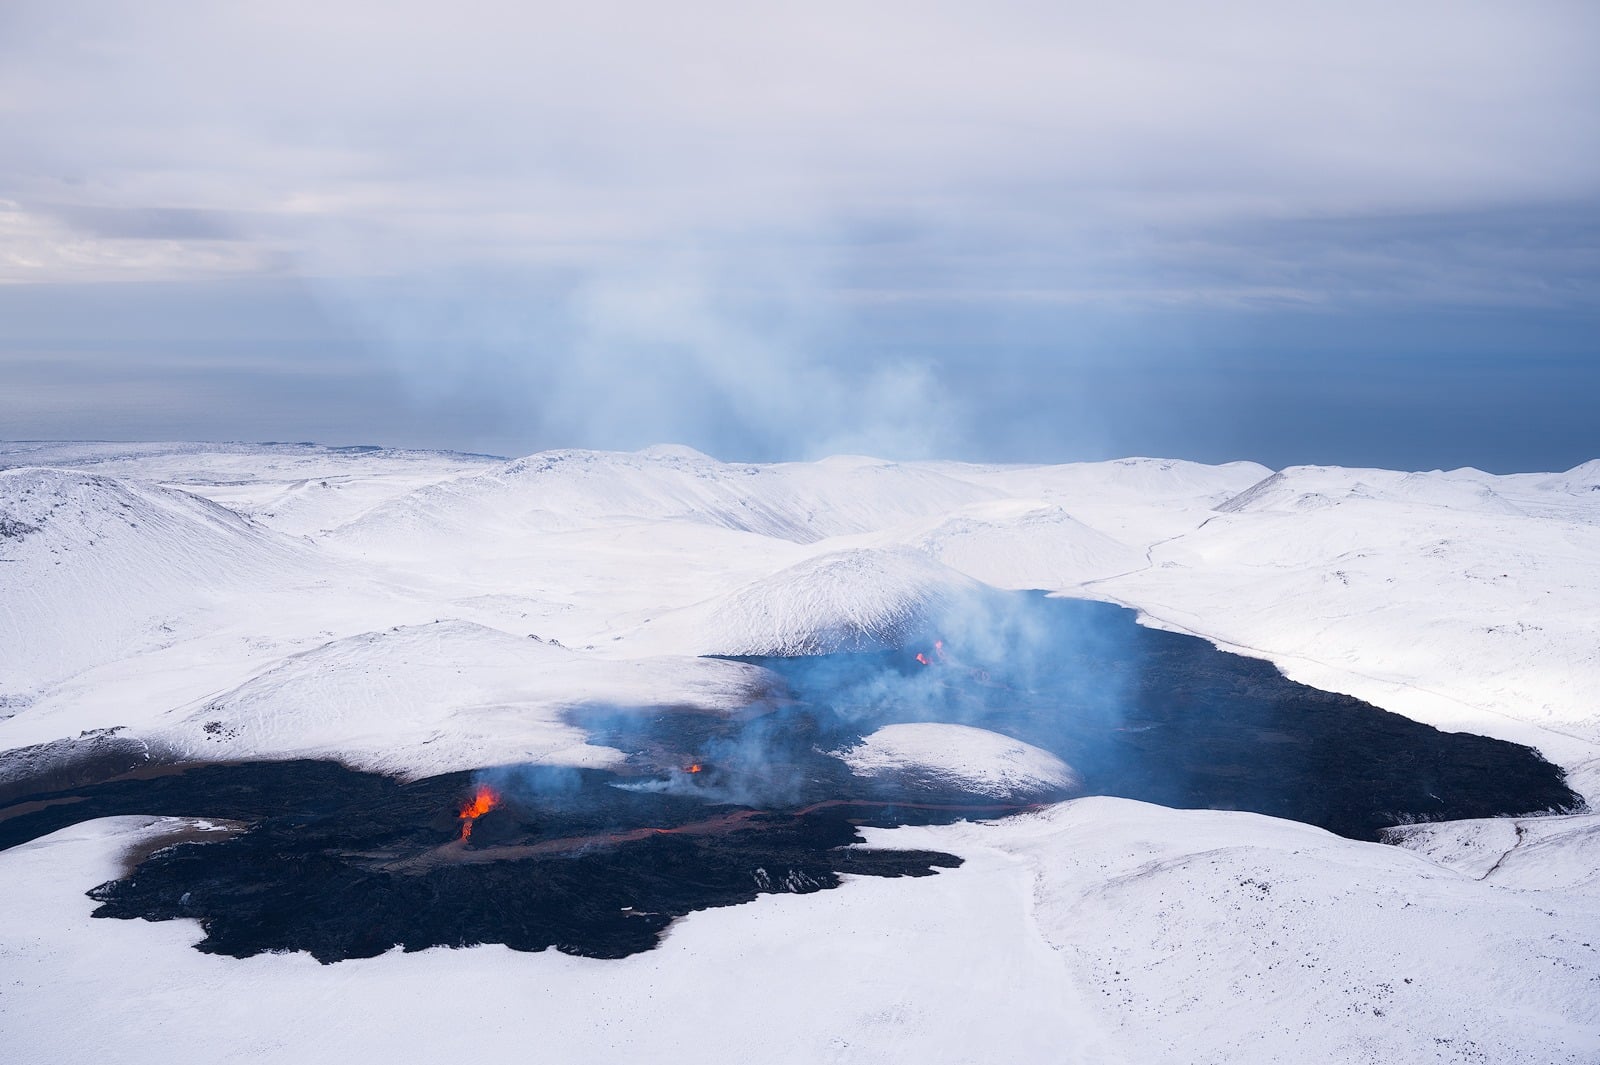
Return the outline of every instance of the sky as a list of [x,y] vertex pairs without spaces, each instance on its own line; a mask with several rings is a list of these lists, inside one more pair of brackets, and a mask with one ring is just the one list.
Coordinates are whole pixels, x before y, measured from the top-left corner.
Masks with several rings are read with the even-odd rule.
[[631,448],[676,441],[731,460],[803,459],[839,452],[1045,463],[1131,455],[1409,468],[1566,469],[1600,452],[1600,7],[1591,3],[865,3],[752,4],[299,2],[229,4],[7,0],[0,16],[0,438],[291,440],[447,448],[514,455],[555,447]]

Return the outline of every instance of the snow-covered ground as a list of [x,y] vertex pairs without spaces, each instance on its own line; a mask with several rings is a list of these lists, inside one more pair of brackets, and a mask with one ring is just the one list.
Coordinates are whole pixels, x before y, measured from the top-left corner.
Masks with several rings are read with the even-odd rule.
[[468,622],[450,621],[351,636],[294,656],[227,693],[209,699],[150,739],[178,757],[206,760],[312,757],[334,750],[350,766],[401,775],[416,772],[418,762],[407,754],[442,742],[444,750],[424,763],[429,772],[444,772],[513,763],[602,766],[622,758],[616,750],[588,745],[586,732],[563,718],[580,715],[584,704],[649,707],[662,704],[729,711],[741,708],[763,693],[765,684],[757,669],[737,663],[666,657],[612,662]]
[[1070,766],[1049,752],[1010,737],[974,727],[950,723],[920,722],[888,725],[874,731],[859,744],[838,754],[858,777],[890,774],[953,787],[1006,801],[1021,802],[1044,796],[1060,796],[1081,786],[1081,778]]
[[1592,892],[1503,888],[1464,876],[1398,848],[1351,842],[1310,827],[1249,814],[1167,810],[1125,800],[1085,798],[1000,822],[867,832],[873,845],[936,847],[962,855],[965,865],[926,880],[864,878],[816,895],[766,895],[747,905],[689,915],[656,950],[614,962],[500,949],[432,950],[322,966],[303,955],[265,955],[240,961],[187,949],[200,935],[192,922],[92,921],[84,887],[118,875],[118,853],[152,833],[144,818],[106,818],[0,854],[8,905],[0,911],[6,982],[0,990],[0,1030],[11,1061],[469,1061],[846,1062],[1360,1062],[1491,1062],[1497,1065],[1589,1065],[1599,1047],[1600,899]]
[[[166,747],[233,757],[316,753],[409,775],[522,760],[599,765],[608,757],[565,712],[586,703],[679,702],[717,710],[736,706],[760,680],[738,665],[693,656],[878,646],[981,583],[1127,603],[1144,618],[1277,663],[1289,676],[1437,725],[1529,743],[1562,767],[1592,804],[1600,795],[1600,461],[1549,476],[1215,465],[1148,459],[1040,468],[844,459],[770,466],[719,462],[680,447],[625,454],[556,451],[510,462],[438,453],[246,445],[5,444],[0,467],[0,751],[112,727]],[[85,889],[112,875],[118,853],[148,830],[125,819],[83,825],[0,855],[0,1039],[9,1060],[301,1060],[316,1057],[595,1060],[637,1053],[657,1060],[1600,1061],[1600,814],[1422,826],[1400,832],[1402,847],[1357,843],[1273,819],[1087,798],[1006,822],[872,833],[874,844],[952,850],[968,864],[924,881],[857,880],[838,890],[692,915],[656,951],[614,963],[474,948],[319,967],[304,957],[216,958],[189,951],[193,926],[89,921]],[[1020,768],[1017,751],[915,727],[877,740],[881,755],[980,780]]]

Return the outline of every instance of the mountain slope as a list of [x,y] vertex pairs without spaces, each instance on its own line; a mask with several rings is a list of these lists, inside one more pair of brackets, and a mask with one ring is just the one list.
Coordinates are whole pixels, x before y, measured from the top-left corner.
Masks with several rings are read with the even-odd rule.
[[626,635],[632,646],[662,646],[704,655],[793,655],[876,650],[899,646],[965,597],[979,594],[981,585],[915,550],[858,548],[816,556],[713,599],[654,619],[651,629]]
[[81,670],[164,644],[199,625],[206,609],[235,602],[264,587],[307,578],[313,564],[307,548],[200,497],[162,487],[64,470],[23,468],[0,472],[0,576],[6,592],[0,599],[0,645],[5,648],[0,680],[0,696],[21,701]]
[[687,522],[743,531],[798,543],[811,543],[828,537],[870,531],[997,496],[996,492],[915,466],[864,460],[831,460],[816,464],[749,465],[724,463],[672,448],[629,454],[576,451],[546,452],[516,461],[491,472],[435,485],[388,503],[333,533],[331,541],[353,551],[415,555],[451,551],[485,541],[515,541],[542,533],[637,521]]
[[991,586],[1018,589],[1065,589],[1136,568],[1143,563],[1142,553],[1085,524],[1059,505],[1040,505],[1025,501],[973,505],[913,539],[912,544],[946,565]]
[[1071,767],[1051,753],[1021,741],[988,730],[952,723],[915,722],[887,725],[866,736],[860,744],[837,753],[858,777],[889,776],[943,788],[952,788],[1006,802],[1026,802],[1044,798],[1057,799],[1080,788],[1083,780]]
[[729,711],[749,701],[766,684],[762,671],[735,663],[696,659],[646,659],[618,663],[466,622],[441,622],[357,635],[293,656],[240,686],[183,712],[177,722],[150,734],[150,743],[182,759],[232,760],[336,756],[350,766],[414,777],[512,762],[600,767],[620,757],[614,750],[587,745],[580,717],[570,722],[564,714],[589,704],[650,706],[664,703]]

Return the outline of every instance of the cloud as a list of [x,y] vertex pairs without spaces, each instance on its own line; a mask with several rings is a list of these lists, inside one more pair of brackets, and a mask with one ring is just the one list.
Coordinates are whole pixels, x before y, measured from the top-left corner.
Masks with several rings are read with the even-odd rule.
[[838,236],[838,219],[899,219],[921,231],[1011,244],[1041,227],[1051,242],[1232,221],[1450,210],[1593,197],[1600,185],[1592,47],[1600,40],[1600,15],[1586,5],[1344,5],[1311,12],[1267,4],[1129,6],[1112,15],[1100,5],[821,4],[759,13],[745,5],[313,3],[229,6],[152,3],[49,4],[25,0],[10,7],[0,59],[0,124],[9,152],[0,195],[83,220],[120,212],[236,211],[242,236],[292,258],[305,274],[386,272],[451,263],[515,262],[609,267],[647,245],[754,234],[785,243]]
[[941,385],[931,361],[908,352],[854,358],[845,349],[852,326],[828,303],[810,295],[827,285],[795,257],[711,248],[653,249],[607,271],[568,270],[527,273],[442,271],[413,278],[328,283],[320,290],[335,317],[354,321],[398,369],[419,406],[441,399],[492,396],[492,417],[502,425],[520,423],[526,439],[554,445],[636,448],[659,442],[686,442],[722,457],[759,460],[806,458],[847,452],[910,458],[952,452],[970,444],[964,409]]
[[268,274],[283,268],[281,257],[245,241],[232,238],[214,227],[207,213],[178,210],[45,205],[31,210],[13,201],[0,200],[0,284],[69,280],[73,283],[185,278],[199,280],[221,277]]
[[[1594,218],[1600,214],[1600,10],[1589,4],[1272,4],[818,3],[773,9],[740,4],[315,2],[200,6],[168,0],[12,0],[0,13],[0,281],[53,283],[303,278],[327,313],[379,356],[417,409],[452,407],[488,419],[500,447],[561,442],[625,446],[670,438],[741,458],[866,449],[894,455],[950,454],[1069,412],[1088,427],[1095,403],[1073,394],[1071,350],[1122,343],[1084,316],[1178,309],[1210,314],[1448,307],[1594,308]],[[950,367],[988,362],[994,373],[976,386]],[[922,322],[890,336],[872,325],[915,312]],[[977,393],[1001,380],[1022,382],[1005,401]],[[1053,362],[1023,365],[1050,342]]]

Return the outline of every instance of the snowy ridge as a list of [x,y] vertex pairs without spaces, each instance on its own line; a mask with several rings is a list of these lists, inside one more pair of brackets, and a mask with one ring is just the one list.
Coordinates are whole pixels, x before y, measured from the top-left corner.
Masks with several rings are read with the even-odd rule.
[[110,477],[196,485],[236,485],[368,473],[378,469],[388,478],[417,470],[463,470],[504,464],[505,458],[448,451],[399,449],[372,445],[330,446],[307,443],[184,442],[0,441],[0,470],[25,466],[69,468]]
[[1579,465],[1564,473],[1540,480],[1539,487],[1547,491],[1578,495],[1589,493],[1600,493],[1600,459],[1594,459]]
[[1274,472],[1246,490],[1218,504],[1214,509],[1219,513],[1235,513],[1248,510],[1258,501],[1270,500],[1278,492],[1285,481],[1285,475],[1281,472]]
[[227,606],[249,591],[311,573],[312,559],[306,548],[201,497],[153,485],[54,469],[24,468],[0,472],[0,576],[6,591],[0,598],[0,646],[5,646],[0,694],[17,698],[90,667],[169,642],[199,623],[198,612]]
[[818,556],[758,580],[717,599],[663,618],[665,628],[694,634],[695,653],[727,655],[792,655],[881,650],[900,646],[961,597],[978,592],[978,583],[912,549],[878,550],[860,548]]
[[1600,814],[1577,814],[1557,817],[1480,819],[1401,826],[1387,831],[1386,839],[1476,880],[1522,889],[1562,889],[1600,900]]
[[1494,478],[1474,470],[1420,473],[1402,473],[1384,470],[1310,466],[1298,466],[1277,472],[1215,507],[1218,513],[1274,511],[1287,512],[1336,505],[1344,502],[1382,500],[1397,503],[1465,510],[1480,514],[1523,514],[1521,509],[1494,491],[1489,482]]
[[414,777],[500,764],[527,763],[599,767],[621,758],[617,751],[588,745],[584,730],[564,717],[585,703],[649,706],[663,703],[729,711],[749,703],[766,683],[760,671],[734,663],[671,659],[639,659],[623,666],[536,640],[465,622],[444,622],[347,637],[295,656],[229,692],[204,701],[170,727],[152,736],[152,742],[178,757],[209,760],[311,757],[334,752],[350,766]]
[[379,504],[435,482],[502,464],[502,458],[437,451],[416,451],[369,446],[337,447],[300,444],[186,443],[0,442],[0,470],[20,466],[69,468],[102,476],[155,482],[201,494],[277,530],[296,535],[315,533],[350,521]]
[[1102,462],[1087,462],[1045,466],[979,466],[956,463],[934,463],[929,465],[948,475],[995,487],[1012,496],[1028,494],[1070,506],[1072,501],[1135,502],[1145,505],[1206,501],[1212,506],[1268,476],[1273,471],[1255,462],[1232,462],[1214,466],[1185,460],[1133,457]]
[[1143,560],[1139,552],[1080,522],[1060,505],[1008,502],[967,507],[962,516],[948,519],[911,542],[914,546],[947,565],[992,586],[1011,589],[1066,588],[1137,568]]
[[521,459],[492,472],[433,486],[392,502],[336,532],[334,540],[357,549],[372,549],[406,537],[420,550],[492,536],[512,537],[615,523],[647,521],[706,524],[801,543],[880,528],[996,496],[993,491],[913,466],[879,462],[768,466],[725,464],[686,450],[658,448],[626,455],[581,451],[547,452]]
[[1600,708],[1588,693],[1600,686],[1600,654],[1590,637],[1600,581],[1600,505],[1568,493],[1555,505],[1548,484],[1467,472],[1421,475],[1305,466],[1269,477],[1191,531],[1151,549],[1149,566],[1095,585],[1090,593],[1139,606],[1156,623],[1200,633],[1233,648],[1274,659],[1295,679],[1357,696],[1442,727],[1477,731],[1533,745],[1572,769],[1600,754]]

